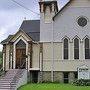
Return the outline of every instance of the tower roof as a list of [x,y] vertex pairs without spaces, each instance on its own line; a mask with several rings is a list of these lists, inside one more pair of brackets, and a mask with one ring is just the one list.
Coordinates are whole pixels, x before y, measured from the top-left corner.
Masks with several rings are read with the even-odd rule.
[[39,2],[57,2],[57,0],[39,0]]

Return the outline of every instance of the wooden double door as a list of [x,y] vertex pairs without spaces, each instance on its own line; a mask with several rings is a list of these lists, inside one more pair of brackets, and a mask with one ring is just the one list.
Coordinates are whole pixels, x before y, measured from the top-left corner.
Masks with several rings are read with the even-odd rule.
[[26,48],[17,48],[16,51],[16,69],[26,69]]

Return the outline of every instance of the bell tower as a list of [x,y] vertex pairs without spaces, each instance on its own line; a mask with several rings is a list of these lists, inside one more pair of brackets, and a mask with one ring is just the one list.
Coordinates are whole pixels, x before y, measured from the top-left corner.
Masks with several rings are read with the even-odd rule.
[[51,35],[52,29],[52,25],[53,17],[58,11],[57,0],[39,0],[40,12],[40,42],[51,42],[51,39],[52,35],[51,37],[52,33]]
[[[40,13],[45,15],[43,16],[45,23],[47,23],[51,22],[51,21],[53,17],[58,11],[57,0],[41,0],[39,1],[40,9]],[[42,18],[42,15],[41,16]]]

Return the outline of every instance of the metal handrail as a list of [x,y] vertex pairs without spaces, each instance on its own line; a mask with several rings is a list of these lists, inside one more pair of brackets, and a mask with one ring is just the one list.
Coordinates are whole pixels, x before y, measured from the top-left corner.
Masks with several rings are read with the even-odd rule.
[[21,69],[23,67],[26,62],[25,60],[21,66]]

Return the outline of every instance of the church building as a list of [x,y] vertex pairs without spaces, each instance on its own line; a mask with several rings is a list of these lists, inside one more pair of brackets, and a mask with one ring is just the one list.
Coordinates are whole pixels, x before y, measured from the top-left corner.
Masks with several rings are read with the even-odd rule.
[[[58,5],[57,0],[39,0],[40,14],[40,20],[24,20],[19,29],[17,33],[13,35],[9,35],[7,39],[6,39],[1,42],[3,45],[3,70],[7,71],[10,69],[27,69],[30,82],[58,82],[69,83],[78,78],[79,74],[78,73],[78,68],[82,66],[83,67],[87,66],[88,69],[90,69],[90,0],[69,0],[64,7],[62,7],[59,11],[58,9]],[[85,77],[85,72],[84,75]],[[90,75],[89,78],[90,80]]]

